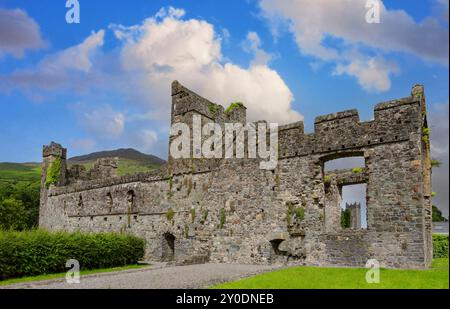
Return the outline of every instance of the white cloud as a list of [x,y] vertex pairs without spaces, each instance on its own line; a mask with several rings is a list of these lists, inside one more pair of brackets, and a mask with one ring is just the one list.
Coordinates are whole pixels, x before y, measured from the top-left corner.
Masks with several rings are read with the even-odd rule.
[[0,56],[3,54],[10,54],[17,58],[22,58],[24,55],[26,50],[35,50],[43,48],[47,45],[41,36],[40,30],[38,25],[32,18],[28,16],[26,12],[20,9],[6,9],[0,8]]
[[265,66],[271,61],[272,57],[273,56],[269,54],[262,49],[261,48],[261,41],[257,33],[255,32],[248,32],[246,40],[243,43],[244,50],[254,55],[254,58],[251,63],[251,66],[257,65],[261,65]]
[[78,104],[70,107],[78,119],[79,125],[87,131],[92,140],[75,140],[72,145],[80,149],[93,147],[98,148],[127,144],[140,150],[166,156],[167,140],[158,135],[168,135],[171,102],[170,89],[173,80],[178,80],[192,90],[209,99],[226,107],[232,102],[243,101],[248,108],[248,117],[250,121],[264,119],[281,123],[293,122],[302,119],[301,115],[292,109],[293,95],[279,74],[268,66],[269,54],[262,50],[260,37],[255,33],[248,34],[248,52],[252,53],[254,60],[248,67],[241,67],[226,59],[221,52],[222,41],[230,35],[227,31],[217,33],[211,23],[198,19],[184,19],[184,10],[170,8],[160,10],[156,15],[145,20],[140,24],[131,26],[111,25],[110,29],[120,44],[112,52],[105,52],[102,48],[107,33],[103,30],[95,31],[81,43],[46,56],[35,65],[0,76],[0,91],[20,90],[31,98],[43,100],[63,94],[72,94],[73,99],[90,102],[95,105]]
[[372,57],[370,58],[354,58],[349,64],[339,64],[337,65],[333,74],[338,75],[347,74],[355,77],[363,88],[368,91],[385,91],[389,90],[391,86],[390,75],[399,71],[396,64],[387,62],[383,57]]
[[6,91],[10,91],[18,88],[23,90],[32,97],[38,96],[41,97],[40,91],[52,91],[73,88],[77,90],[90,87],[94,76],[90,74],[93,64],[93,56],[103,44],[105,32],[101,30],[97,32],[94,32],[81,43],[58,52],[48,55],[41,60],[34,68],[17,70],[7,75],[0,75],[0,90]]
[[[425,60],[442,64],[448,64],[449,43],[448,36],[448,26],[444,27],[436,19],[428,18],[418,23],[403,10],[387,10],[381,1],[381,24],[370,24],[365,21],[367,10],[365,6],[367,0],[286,0],[282,1],[268,0],[260,0],[260,6],[263,14],[270,22],[274,33],[278,33],[280,25],[287,26],[292,33],[301,52],[305,55],[312,56],[321,60],[336,63],[338,67],[336,71],[354,76],[364,88],[382,91],[389,89],[389,75],[397,71],[385,66],[386,61],[367,55],[363,59],[348,57],[348,51],[362,47],[371,48],[380,52],[389,52],[393,51],[413,54]],[[328,43],[328,39],[339,42],[333,45]]]
[[66,49],[53,55],[47,57],[40,63],[41,71],[43,70],[49,73],[55,73],[57,74],[68,70],[72,70],[84,72],[89,72],[93,66],[91,58],[97,49],[103,45],[105,33],[103,29],[97,32],[94,32],[81,43],[75,46]]
[[79,105],[76,108],[80,122],[85,129],[92,134],[99,138],[114,139],[120,137],[124,131],[125,127],[125,117],[123,113],[113,110],[111,106],[106,105],[93,109],[82,111],[83,107]]
[[168,92],[171,81],[176,79],[201,95],[225,106],[234,101],[242,101],[247,105],[250,120],[265,119],[282,123],[290,122],[302,119],[301,115],[291,109],[293,96],[289,89],[277,72],[267,66],[261,58],[263,52],[260,48],[260,40],[256,33],[250,34],[249,39],[252,43],[251,47],[258,61],[254,62],[246,69],[229,62],[222,63],[221,42],[217,36],[212,25],[204,21],[193,19],[187,20],[181,19],[181,12],[164,15],[161,11],[156,16],[145,20],[142,24],[129,27],[118,25],[111,26],[117,38],[123,41],[121,56],[122,67],[124,71],[128,73],[138,87],[141,97],[146,99],[157,114],[162,109],[167,112],[169,108],[169,102]]

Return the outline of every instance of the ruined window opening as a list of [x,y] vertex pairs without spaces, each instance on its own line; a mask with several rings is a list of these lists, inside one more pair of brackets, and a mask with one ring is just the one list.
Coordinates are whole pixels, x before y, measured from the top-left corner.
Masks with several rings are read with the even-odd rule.
[[78,206],[79,208],[83,208],[84,205],[82,195],[81,194],[79,195]]
[[131,212],[134,207],[135,199],[135,194],[133,190],[129,190],[127,193],[127,197],[128,207],[129,212]]
[[166,233],[163,235],[162,254],[162,261],[173,261],[175,257],[175,239],[176,239],[174,235],[170,233]]
[[344,229],[367,229],[367,184],[358,184],[356,185],[348,185],[344,186],[340,189],[341,193],[341,227]]
[[274,239],[270,241],[270,242],[272,246],[273,251],[275,255],[279,255],[283,256],[288,254],[286,253],[288,252],[280,250],[280,248],[279,248],[282,242],[284,242],[284,239]]
[[360,167],[364,168],[366,164],[363,156],[352,156],[350,157],[345,157],[327,161],[324,164],[324,171],[326,172],[334,170],[347,169],[351,169]]
[[[325,231],[333,233],[341,231],[344,228],[351,228],[356,229],[367,228],[366,209],[366,178],[365,174],[366,162],[363,152],[358,151],[354,152],[338,153],[331,154],[321,159],[322,163],[323,176],[323,180],[325,188],[325,202],[324,219]],[[346,204],[350,205],[347,210]]]
[[109,191],[107,194],[107,205],[109,212],[111,212],[113,207],[113,200],[112,195]]

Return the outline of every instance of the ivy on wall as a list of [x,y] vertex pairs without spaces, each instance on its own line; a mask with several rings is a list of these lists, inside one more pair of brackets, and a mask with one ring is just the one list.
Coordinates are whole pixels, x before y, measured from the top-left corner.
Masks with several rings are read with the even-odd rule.
[[46,181],[45,183],[47,187],[47,189],[50,185],[58,183],[59,181],[61,169],[61,158],[57,157],[51,164],[50,167],[47,172],[46,177]]

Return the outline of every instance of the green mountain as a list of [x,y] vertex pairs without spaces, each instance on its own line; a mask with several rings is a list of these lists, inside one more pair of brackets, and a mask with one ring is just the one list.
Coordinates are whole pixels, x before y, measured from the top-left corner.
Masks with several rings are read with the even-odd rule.
[[74,157],[69,159],[69,164],[81,164],[92,163],[96,160],[100,158],[117,157],[123,159],[140,162],[144,164],[163,165],[165,161],[155,156],[142,153],[134,149],[117,149],[117,150],[97,152],[81,156]]
[[165,163],[165,161],[155,156],[142,153],[134,149],[117,149],[117,150],[97,152],[81,156],[70,158],[68,161],[69,166],[73,164],[78,164],[86,166],[87,169],[91,168],[96,160],[102,158],[115,157],[119,158],[118,172],[119,176],[141,172],[147,172],[158,168]]

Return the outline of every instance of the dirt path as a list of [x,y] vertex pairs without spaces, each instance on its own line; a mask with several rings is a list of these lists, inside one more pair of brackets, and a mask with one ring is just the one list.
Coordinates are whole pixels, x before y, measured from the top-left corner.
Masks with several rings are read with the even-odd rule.
[[29,289],[187,289],[204,288],[219,283],[236,280],[241,278],[268,271],[273,270],[274,266],[252,265],[207,264],[201,265],[177,266],[162,267],[157,265],[146,268],[118,272],[84,276],[81,277],[80,284],[69,284],[63,279],[52,280],[36,282],[30,282],[1,287],[0,288]]

